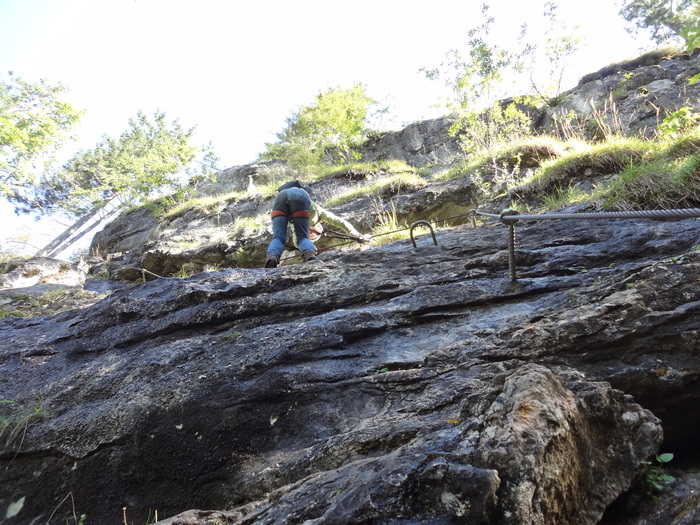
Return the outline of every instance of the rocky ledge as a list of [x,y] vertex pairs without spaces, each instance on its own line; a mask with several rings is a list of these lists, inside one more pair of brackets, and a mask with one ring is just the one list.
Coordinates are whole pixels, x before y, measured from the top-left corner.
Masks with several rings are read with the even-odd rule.
[[[161,278],[116,292],[90,307],[45,317],[0,319],[0,396],[28,409],[28,416],[3,435],[0,456],[0,523],[64,523],[85,512],[88,523],[145,522],[156,515],[170,525],[227,523],[326,524],[497,524],[694,523],[698,518],[697,440],[700,427],[700,354],[698,350],[700,268],[698,222],[691,220],[578,220],[517,223],[517,283],[508,278],[507,228],[496,221],[437,230],[437,246],[428,235],[418,238],[416,249],[406,240],[350,252],[327,251],[315,262],[272,269],[234,269],[202,273],[186,279]],[[669,467],[677,479],[662,491],[647,497],[648,464],[660,450],[676,454]],[[663,507],[663,520],[643,521],[655,512]]]

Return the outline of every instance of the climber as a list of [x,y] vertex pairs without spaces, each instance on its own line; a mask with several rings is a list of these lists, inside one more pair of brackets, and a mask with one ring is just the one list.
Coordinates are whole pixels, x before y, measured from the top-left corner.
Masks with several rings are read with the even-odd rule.
[[311,199],[313,193],[308,184],[295,180],[284,184],[280,187],[273,203],[273,210],[271,214],[273,229],[273,239],[268,246],[265,268],[274,268],[278,266],[287,238],[287,226],[290,221],[293,226],[292,231],[293,243],[299,249],[304,263],[316,259],[317,251],[311,239],[311,230],[322,232],[320,222],[323,221],[344,230],[360,242],[370,242],[370,236],[361,234],[347,221],[326,210]]

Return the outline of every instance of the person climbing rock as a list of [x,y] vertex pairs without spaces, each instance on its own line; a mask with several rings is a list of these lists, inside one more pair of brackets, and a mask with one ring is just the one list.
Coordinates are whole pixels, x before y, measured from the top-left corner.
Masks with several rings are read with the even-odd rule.
[[310,185],[293,179],[278,188],[278,193],[274,200],[271,215],[273,230],[273,238],[268,247],[265,268],[274,268],[278,265],[287,240],[287,229],[288,223],[292,223],[293,244],[299,249],[304,263],[316,259],[317,251],[311,239],[312,228],[315,232],[322,231],[320,224],[322,221],[339,228],[345,231],[360,242],[370,242],[370,235],[364,235],[358,232],[351,223],[325,209],[312,200]]

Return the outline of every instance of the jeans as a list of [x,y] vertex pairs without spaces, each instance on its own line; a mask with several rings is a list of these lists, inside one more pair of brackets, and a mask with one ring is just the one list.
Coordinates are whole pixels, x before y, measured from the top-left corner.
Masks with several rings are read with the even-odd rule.
[[315,247],[309,238],[310,232],[310,212],[311,202],[308,193],[300,188],[290,188],[279,192],[274,201],[272,215],[273,239],[268,246],[267,253],[276,255],[280,258],[286,243],[288,222],[292,221],[297,241],[298,247],[301,253],[311,250],[316,251]]

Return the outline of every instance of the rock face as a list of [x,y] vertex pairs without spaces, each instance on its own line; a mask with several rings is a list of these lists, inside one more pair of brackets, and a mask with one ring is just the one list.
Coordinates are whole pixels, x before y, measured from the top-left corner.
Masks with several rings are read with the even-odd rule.
[[700,51],[696,49],[694,53],[677,54],[661,49],[625,63],[611,65],[583,78],[577,87],[562,95],[559,104],[545,111],[538,125],[561,130],[569,126],[586,129],[593,136],[607,131],[625,134],[638,134],[645,137],[653,137],[660,123],[670,114],[684,107],[696,108],[700,107],[700,87],[698,83],[690,85],[689,79],[700,72]]
[[[145,522],[155,509],[166,523],[378,523],[596,524],[614,502],[643,478],[644,464],[662,445],[681,457],[696,449],[700,416],[699,294],[698,222],[667,220],[525,222],[517,226],[518,282],[509,281],[505,226],[495,223],[438,230],[438,246],[421,236],[415,249],[406,240],[351,253],[325,252],[317,262],[273,269],[230,269],[182,279],[162,278],[119,291],[89,308],[41,318],[0,320],[0,393],[28,410],[11,435],[4,434],[0,456],[0,520],[7,525],[72,520],[71,494],[77,515],[87,513],[88,523],[105,524],[122,521]],[[6,417],[20,408],[4,407]]]
[[[254,192],[258,186],[281,183],[302,176],[277,160],[233,167],[219,173],[215,181],[201,184],[197,189],[199,196],[229,195],[222,202],[210,208],[196,207],[158,221],[146,208],[117,219],[94,237],[90,251],[111,259],[110,274],[115,278],[133,280],[143,278],[142,268],[158,276],[172,275],[182,271],[196,271],[216,266],[227,267],[260,266],[265,259],[265,249],[272,237],[268,217],[273,199]],[[700,52],[675,54],[660,50],[625,63],[611,65],[583,78],[577,87],[560,95],[556,102],[539,110],[531,110],[535,131],[566,137],[577,134],[597,138],[605,133],[638,134],[650,138],[666,116],[686,106],[700,111],[700,82],[689,86],[688,79],[700,72]],[[366,162],[398,159],[418,168],[452,165],[462,158],[459,140],[448,133],[454,120],[445,117],[411,124],[398,131],[379,134],[367,141],[360,153]],[[398,220],[437,219],[463,212],[474,206],[479,194],[470,179],[458,188],[451,187],[458,195],[452,198],[445,191],[434,202],[430,193],[438,187],[434,185],[420,195],[416,190],[387,192],[376,199],[362,199],[334,209],[366,231],[375,226],[377,214],[398,212]],[[345,179],[326,180],[313,186],[322,203],[359,183],[350,176]]]
[[0,265],[0,317],[32,315],[47,315],[94,304],[102,295],[98,287],[94,287],[86,283],[87,272],[86,268],[53,259],[40,257],[31,259],[17,259]]
[[[202,196],[228,194],[213,205],[201,205],[158,219],[145,208],[119,218],[94,238],[93,251],[105,257],[86,278],[81,270],[53,261],[32,261],[0,269],[1,301],[30,285],[41,287],[51,275],[64,273],[97,293],[69,310],[41,317],[0,319],[0,525],[76,523],[84,512],[90,525],[153,522],[156,516],[168,525],[323,524],[689,525],[696,522],[700,505],[697,443],[700,424],[700,230],[696,220],[519,221],[516,228],[517,281],[510,280],[506,227],[493,219],[473,230],[465,216],[476,205],[502,210],[499,201],[488,202],[470,174],[448,181],[427,180],[408,188],[390,186],[372,195],[333,207],[365,232],[390,210],[399,223],[463,215],[437,231],[436,246],[427,234],[416,239],[342,252],[326,243],[317,262],[259,269],[270,236],[266,226],[271,201],[254,187],[297,176],[280,163],[261,163],[228,169],[199,191]],[[623,130],[645,132],[662,116],[685,105],[700,109],[699,88],[682,82],[700,69],[697,54],[600,71],[538,116],[537,125],[555,127],[573,109],[583,125],[606,100],[615,101]],[[365,160],[401,159],[415,166],[452,163],[457,148],[445,118],[375,137],[365,148]],[[369,184],[377,174],[348,171],[313,185],[323,204],[359,184]],[[670,491],[645,494],[658,472],[650,468],[659,450],[676,454]],[[190,278],[163,277],[183,270],[204,270]],[[662,106],[653,116],[637,109]]]
[[0,289],[14,289],[23,288],[49,282],[53,284],[69,286],[82,286],[85,282],[86,272],[71,264],[53,259],[45,258],[35,258],[27,261],[16,261],[0,264]]
[[363,146],[362,153],[363,160],[367,162],[392,159],[401,160],[413,166],[420,167],[451,164],[460,153],[459,143],[449,133],[450,128],[454,122],[452,118],[445,117],[413,123],[398,132],[390,133],[385,133],[371,139]]

